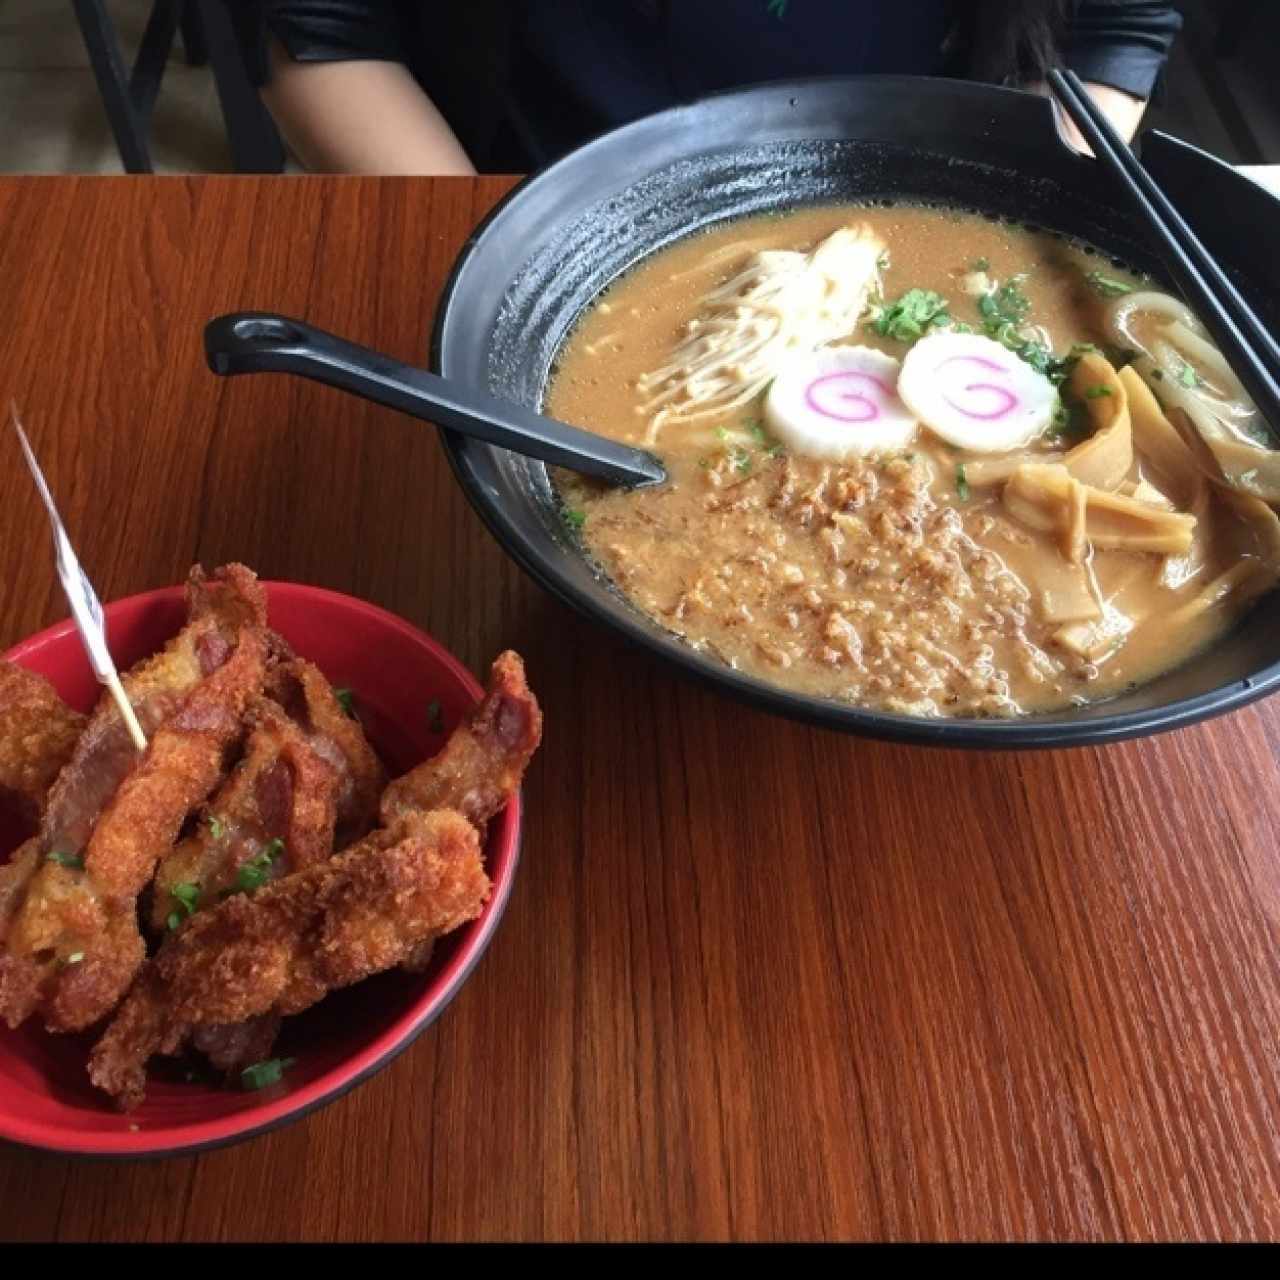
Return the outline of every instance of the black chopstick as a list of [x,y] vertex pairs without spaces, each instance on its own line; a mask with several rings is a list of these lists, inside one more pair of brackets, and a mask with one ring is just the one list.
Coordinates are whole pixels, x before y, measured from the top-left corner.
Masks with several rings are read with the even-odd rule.
[[1050,70],[1048,80],[1064,111],[1074,122],[1100,162],[1106,165],[1121,185],[1155,237],[1157,249],[1181,291],[1206,326],[1266,421],[1280,432],[1280,347],[1192,230],[1097,108],[1076,73]]

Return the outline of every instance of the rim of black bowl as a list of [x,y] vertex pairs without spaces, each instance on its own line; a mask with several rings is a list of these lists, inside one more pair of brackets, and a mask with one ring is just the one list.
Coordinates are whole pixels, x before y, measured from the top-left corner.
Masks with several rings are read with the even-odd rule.
[[[492,500],[475,470],[474,457],[482,445],[441,427],[438,432],[449,463],[470,504],[502,547],[540,586],[587,618],[623,635],[629,642],[669,662],[705,686],[782,717],[859,736],[908,745],[999,750],[1077,747],[1103,745],[1182,728],[1244,707],[1280,689],[1280,657],[1253,676],[1234,680],[1202,694],[1175,700],[1162,707],[1072,720],[1066,712],[1004,720],[965,718],[928,719],[875,711],[830,699],[792,692],[706,658],[637,612],[613,611],[567,584],[556,570],[554,558],[529,540],[500,503]],[[700,103],[799,90],[851,80],[901,83],[918,77],[888,75],[855,77],[827,76],[775,81],[724,90],[672,106],[601,133],[520,181],[494,205],[462,245],[441,291],[429,340],[430,369],[445,375],[450,309],[463,303],[456,297],[461,277],[482,242],[509,209],[537,186],[556,181],[561,170],[597,148],[624,145],[628,136]],[[1220,159],[1178,139],[1171,139],[1236,182],[1251,181]],[[954,79],[955,91],[977,96],[1020,93],[1008,88]]]

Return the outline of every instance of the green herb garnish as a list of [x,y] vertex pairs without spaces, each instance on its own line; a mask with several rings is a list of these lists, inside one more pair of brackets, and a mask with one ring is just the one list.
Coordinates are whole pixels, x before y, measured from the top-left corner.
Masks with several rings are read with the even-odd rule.
[[978,298],[978,311],[986,323],[1021,323],[1026,317],[1030,309],[1030,301],[1020,287],[1026,276],[1021,274],[1011,277],[1003,286]]
[[877,256],[877,268],[883,271],[888,269],[890,265],[890,255],[888,250],[884,250]]
[[73,870],[84,870],[85,865],[83,856],[69,853],[61,850],[52,850],[46,854],[45,860]]
[[439,699],[434,699],[428,704],[427,713],[428,725],[430,732],[438,734],[443,733],[445,728],[442,713],[441,705]]
[[1087,272],[1085,278],[1091,288],[1102,297],[1109,298],[1118,297],[1133,292],[1134,286],[1116,278],[1109,277],[1097,270]]
[[584,527],[586,519],[586,513],[580,509],[566,509],[564,516],[566,523],[574,530],[579,531]]
[[334,689],[335,696],[348,718],[357,719],[353,690],[344,687]]
[[880,306],[868,322],[871,328],[880,335],[904,342],[914,342],[923,336],[928,328],[947,325],[950,321],[947,299],[935,292],[918,288],[907,291],[894,303]]
[[748,451],[740,447],[734,449],[730,454],[731,463],[735,471],[744,475],[749,474],[752,468],[752,458]]
[[266,883],[274,863],[285,851],[283,839],[273,837],[260,852],[239,866],[235,884],[230,893],[252,893]]
[[215,840],[220,840],[223,836],[225,832],[225,827],[222,821],[214,814],[209,814],[206,819],[211,838]]
[[1020,287],[1026,275],[1016,275],[998,289],[979,298],[977,306],[987,336],[1000,343],[1055,384],[1062,383],[1074,362],[1075,356],[1059,358],[1047,347],[1033,339],[1025,337],[1020,331],[1030,309],[1030,301]]
[[1086,399],[1095,399],[1103,397],[1108,397],[1113,394],[1112,389],[1105,385],[1099,384],[1087,387],[1084,393]]
[[763,448],[768,444],[768,438],[761,423],[754,421],[748,424],[746,429],[756,443]]
[[1178,376],[1180,384],[1190,389],[1193,389],[1201,385],[1202,380],[1194,368],[1189,364],[1183,364]]
[[956,469],[955,480],[956,492],[961,501],[968,501],[970,496],[970,488],[966,476],[964,464],[957,464]]
[[200,895],[200,885],[195,882],[185,882],[174,885],[170,891],[170,896],[178,906],[167,918],[167,924],[170,931],[176,930],[184,920],[193,914],[197,908]]
[[243,1069],[240,1074],[241,1086],[245,1091],[255,1091],[280,1082],[286,1070],[296,1064],[296,1058],[277,1058],[255,1063]]
[[976,259],[970,264],[970,270],[976,272],[985,272],[989,270],[991,265],[989,259],[984,256]]

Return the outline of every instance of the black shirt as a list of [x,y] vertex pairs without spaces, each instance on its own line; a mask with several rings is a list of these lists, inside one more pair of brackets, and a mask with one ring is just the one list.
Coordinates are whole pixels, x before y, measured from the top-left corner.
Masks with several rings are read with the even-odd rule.
[[[888,72],[926,75],[963,73],[993,34],[974,27],[983,8],[973,0],[522,0],[465,0],[464,5],[402,0],[258,0],[258,38],[269,28],[295,60],[377,59],[403,61],[414,71],[481,168],[533,168],[600,131],[707,92],[760,81],[813,75]],[[1085,78],[1148,97],[1181,22],[1174,5],[1150,0],[1073,0],[1061,42],[1066,62]]]

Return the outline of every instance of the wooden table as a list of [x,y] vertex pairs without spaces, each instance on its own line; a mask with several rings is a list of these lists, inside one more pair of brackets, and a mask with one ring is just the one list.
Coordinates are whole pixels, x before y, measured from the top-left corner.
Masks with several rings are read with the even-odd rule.
[[[196,1158],[121,1167],[0,1149],[0,1239],[833,1238],[892,1239],[1274,1239],[1280,1236],[1280,701],[1157,740],[1060,754],[954,754],[876,745],[784,723],[694,688],[555,603],[514,569],[467,508],[430,429],[299,380],[214,380],[200,356],[201,324],[220,310],[260,306],[297,314],[408,359],[421,356],[438,291],[455,252],[505,180],[5,179],[0,185],[0,403],[17,396],[92,574],[109,597],[177,581],[193,561],[245,560],[268,576],[318,583],[368,598],[431,630],[478,670],[504,645],[523,651],[547,713],[547,740],[527,782],[528,823],[522,871],[497,941],[446,1016],[388,1069],[340,1102],[272,1136]],[[62,616],[40,508],[12,442],[0,437],[0,648]]]

